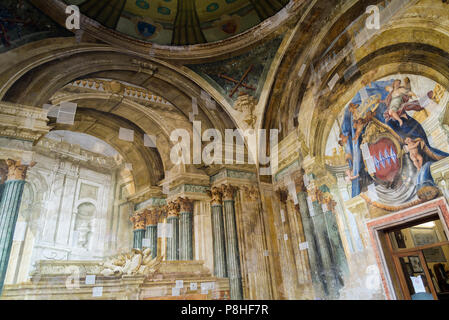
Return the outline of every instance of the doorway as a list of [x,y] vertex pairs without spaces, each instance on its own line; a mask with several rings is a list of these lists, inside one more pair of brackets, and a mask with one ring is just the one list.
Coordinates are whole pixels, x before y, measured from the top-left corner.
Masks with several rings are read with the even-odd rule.
[[444,227],[437,213],[424,218],[412,221],[383,230],[386,242],[386,253],[392,260],[392,268],[390,268],[390,272],[394,273],[399,282],[403,298],[409,300],[445,300],[449,299],[449,242]]

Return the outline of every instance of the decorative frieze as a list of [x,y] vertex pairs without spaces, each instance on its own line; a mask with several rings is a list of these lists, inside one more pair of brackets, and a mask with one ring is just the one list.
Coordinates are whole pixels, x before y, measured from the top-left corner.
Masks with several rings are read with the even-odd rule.
[[257,181],[257,177],[255,172],[242,171],[234,170],[225,168],[218,173],[210,177],[210,180],[211,184],[221,182],[219,181],[224,180],[227,178],[238,179],[252,181]]
[[0,136],[4,136],[19,139],[30,141],[36,141],[49,132],[50,128],[46,125],[48,121],[47,116],[47,111],[40,108],[27,106],[4,102],[0,102],[0,118],[2,119],[0,125]]

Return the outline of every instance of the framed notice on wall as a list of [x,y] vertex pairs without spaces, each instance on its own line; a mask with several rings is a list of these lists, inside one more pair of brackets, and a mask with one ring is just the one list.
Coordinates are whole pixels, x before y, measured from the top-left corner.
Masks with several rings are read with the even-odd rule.
[[[439,242],[436,232],[434,228],[418,228],[414,227],[416,228],[411,228],[411,233],[415,246],[421,246],[435,243]],[[427,262],[446,262],[446,259],[444,255],[443,251],[441,247],[436,247],[432,248],[426,249],[422,251]]]

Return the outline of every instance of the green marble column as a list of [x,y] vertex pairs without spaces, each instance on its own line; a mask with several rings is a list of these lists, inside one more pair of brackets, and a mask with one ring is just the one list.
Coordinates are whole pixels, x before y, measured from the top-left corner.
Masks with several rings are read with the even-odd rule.
[[299,209],[300,213],[305,237],[308,245],[307,254],[308,252],[312,282],[316,297],[323,297],[325,292],[322,281],[320,276],[322,268],[322,263],[320,258],[318,246],[312,219],[311,220],[309,208],[307,202],[307,192],[300,192],[297,194]]
[[213,239],[214,261],[214,276],[222,278],[227,277],[226,259],[225,244],[224,230],[223,215],[222,210],[223,208],[221,204],[216,203],[211,205],[211,211],[212,227]]
[[226,254],[228,276],[230,281],[230,298],[233,300],[239,300],[243,299],[243,295],[242,280],[239,253],[237,230],[235,218],[235,209],[233,197],[234,189],[232,186],[227,185],[222,189],[224,190],[223,201],[223,206],[225,226]]
[[1,294],[3,287],[8,265],[10,253],[13,241],[13,235],[14,233],[24,187],[26,181],[22,180],[9,180],[5,182],[1,199],[0,212],[0,294]]
[[157,256],[157,224],[153,225],[147,225],[146,228],[145,238],[148,239],[149,239],[150,244],[149,247],[151,251],[151,257],[154,258]]
[[343,280],[343,275],[348,274],[349,270],[344,250],[342,241],[340,235],[335,215],[331,207],[330,209],[328,205],[328,210],[324,214],[328,233],[335,262],[338,269],[336,270],[339,281],[342,287],[344,285]]
[[134,237],[133,238],[133,248],[137,249],[142,250],[142,241],[144,237],[145,233],[145,229],[136,229],[138,230],[133,230]]
[[193,260],[193,241],[192,243],[193,237],[193,212],[180,212],[180,255],[179,260]]
[[174,261],[179,260],[179,217],[176,215],[171,215],[173,216],[168,216],[167,220],[167,224],[170,224],[172,229],[172,235],[173,236],[165,238],[167,239],[167,260],[170,261]]
[[339,285],[335,275],[335,262],[332,254],[330,241],[328,236],[326,223],[324,213],[323,213],[321,204],[317,201],[312,202],[314,214],[312,217],[313,224],[321,258],[323,265],[321,272],[321,279],[325,281],[325,286],[327,293],[331,299],[336,297],[338,293]]

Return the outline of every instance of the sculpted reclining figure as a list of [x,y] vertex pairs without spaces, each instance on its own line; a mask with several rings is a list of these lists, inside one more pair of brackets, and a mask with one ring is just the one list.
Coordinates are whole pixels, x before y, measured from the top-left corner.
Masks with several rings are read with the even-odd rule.
[[130,275],[141,274],[145,275],[156,272],[164,256],[159,257],[151,258],[151,252],[150,248],[147,248],[142,251],[138,249],[132,249],[131,253],[121,254],[110,259],[100,264],[103,268],[101,274],[105,276],[110,276],[114,275],[118,276],[123,275]]

